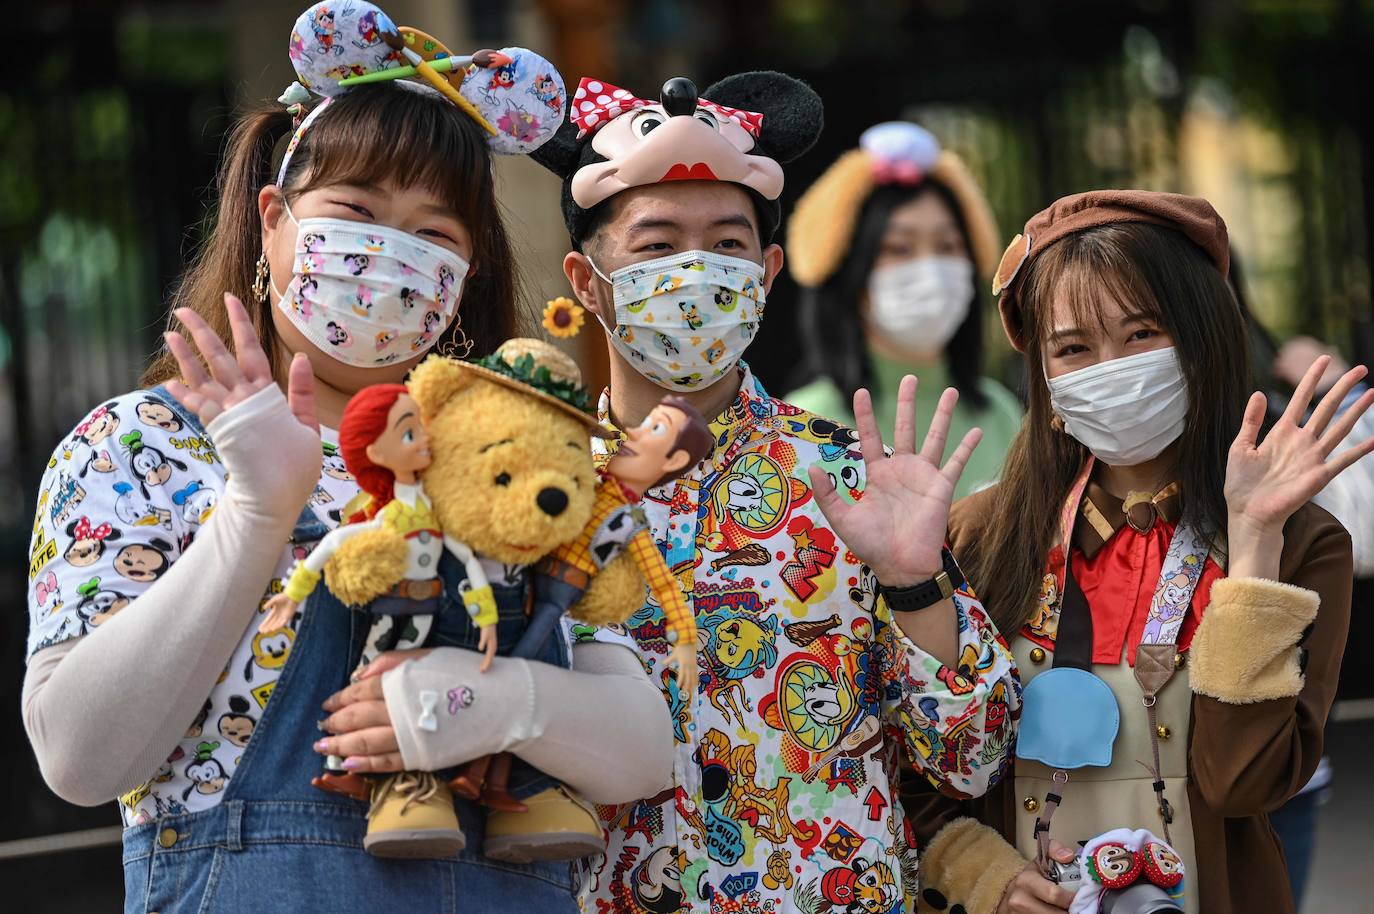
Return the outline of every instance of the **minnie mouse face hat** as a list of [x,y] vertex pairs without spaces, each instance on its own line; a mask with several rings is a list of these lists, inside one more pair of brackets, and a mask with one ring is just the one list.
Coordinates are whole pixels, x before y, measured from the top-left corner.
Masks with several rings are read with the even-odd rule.
[[666,81],[656,103],[600,80],[584,78],[573,96],[567,123],[531,157],[563,179],[562,206],[565,222],[574,243],[579,245],[592,221],[595,208],[622,190],[678,180],[724,181],[744,186],[756,203],[763,242],[768,243],[780,220],[779,198],[783,185],[782,164],[797,158],[814,144],[822,128],[823,108],[819,96],[802,82],[778,72],[760,71],[729,76],[699,93],[694,82],[681,76]]

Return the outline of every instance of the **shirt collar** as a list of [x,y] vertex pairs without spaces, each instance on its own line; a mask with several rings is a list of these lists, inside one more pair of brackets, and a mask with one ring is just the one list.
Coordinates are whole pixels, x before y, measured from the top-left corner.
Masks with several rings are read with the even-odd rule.
[[1139,533],[1149,532],[1158,517],[1167,523],[1176,524],[1181,512],[1180,488],[1177,482],[1171,482],[1154,493],[1130,493],[1124,501],[1108,492],[1095,481],[1090,481],[1084,493],[1077,522],[1074,526],[1073,543],[1087,558],[1092,558],[1126,523]]

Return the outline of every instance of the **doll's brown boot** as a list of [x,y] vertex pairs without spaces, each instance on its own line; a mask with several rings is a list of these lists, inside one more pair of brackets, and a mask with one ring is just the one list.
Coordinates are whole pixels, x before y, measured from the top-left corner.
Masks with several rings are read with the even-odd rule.
[[493,809],[488,814],[483,852],[485,856],[505,862],[526,864],[531,862],[571,860],[605,852],[605,843],[600,825],[590,804],[562,785],[557,785],[527,799],[528,812],[504,812]]
[[466,842],[454,809],[452,794],[444,783],[427,772],[406,771],[395,774],[375,783],[363,847],[370,853],[378,857],[435,859],[451,857],[463,850]]

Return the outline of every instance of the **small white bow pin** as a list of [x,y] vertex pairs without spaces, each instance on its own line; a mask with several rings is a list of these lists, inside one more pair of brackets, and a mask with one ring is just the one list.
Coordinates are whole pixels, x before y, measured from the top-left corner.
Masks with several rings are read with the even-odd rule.
[[416,723],[420,729],[432,732],[437,731],[438,727],[436,712],[440,699],[440,693],[432,690],[422,690],[419,694],[421,712]]

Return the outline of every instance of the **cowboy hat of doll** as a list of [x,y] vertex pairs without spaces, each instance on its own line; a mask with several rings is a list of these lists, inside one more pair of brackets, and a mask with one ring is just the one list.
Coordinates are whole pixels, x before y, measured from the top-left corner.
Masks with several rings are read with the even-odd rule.
[[913,188],[932,183],[947,189],[958,204],[970,238],[972,259],[979,273],[990,278],[997,265],[1000,252],[1000,238],[990,205],[960,156],[941,147],[933,133],[913,123],[894,121],[877,124],[861,133],[859,147],[842,154],[798,201],[788,222],[789,267],[795,280],[804,287],[820,287],[836,273],[848,253],[865,204],[878,188],[895,184]]
[[768,244],[779,223],[784,164],[798,157],[813,145],[822,129],[823,111],[820,97],[804,83],[778,72],[760,71],[728,76],[699,93],[692,80],[678,76],[665,82],[656,101],[640,98],[603,80],[583,78],[571,100],[568,121],[531,157],[564,179],[561,201],[565,222],[575,246],[579,246],[595,219],[598,206],[619,192],[632,188],[679,180],[726,181],[742,186],[751,196],[757,210],[761,240]]
[[[490,152],[497,154],[529,154],[551,138],[560,125],[567,95],[559,71],[547,59],[525,48],[511,47],[456,56],[439,40],[415,27],[397,26],[383,10],[366,0],[325,0],[309,7],[297,18],[290,36],[289,53],[298,80],[278,99],[297,115],[298,125],[280,169],[282,175],[301,137],[332,99],[357,85],[395,79],[410,88],[441,93],[468,115],[487,133]],[[323,99],[301,120],[312,94]]]

